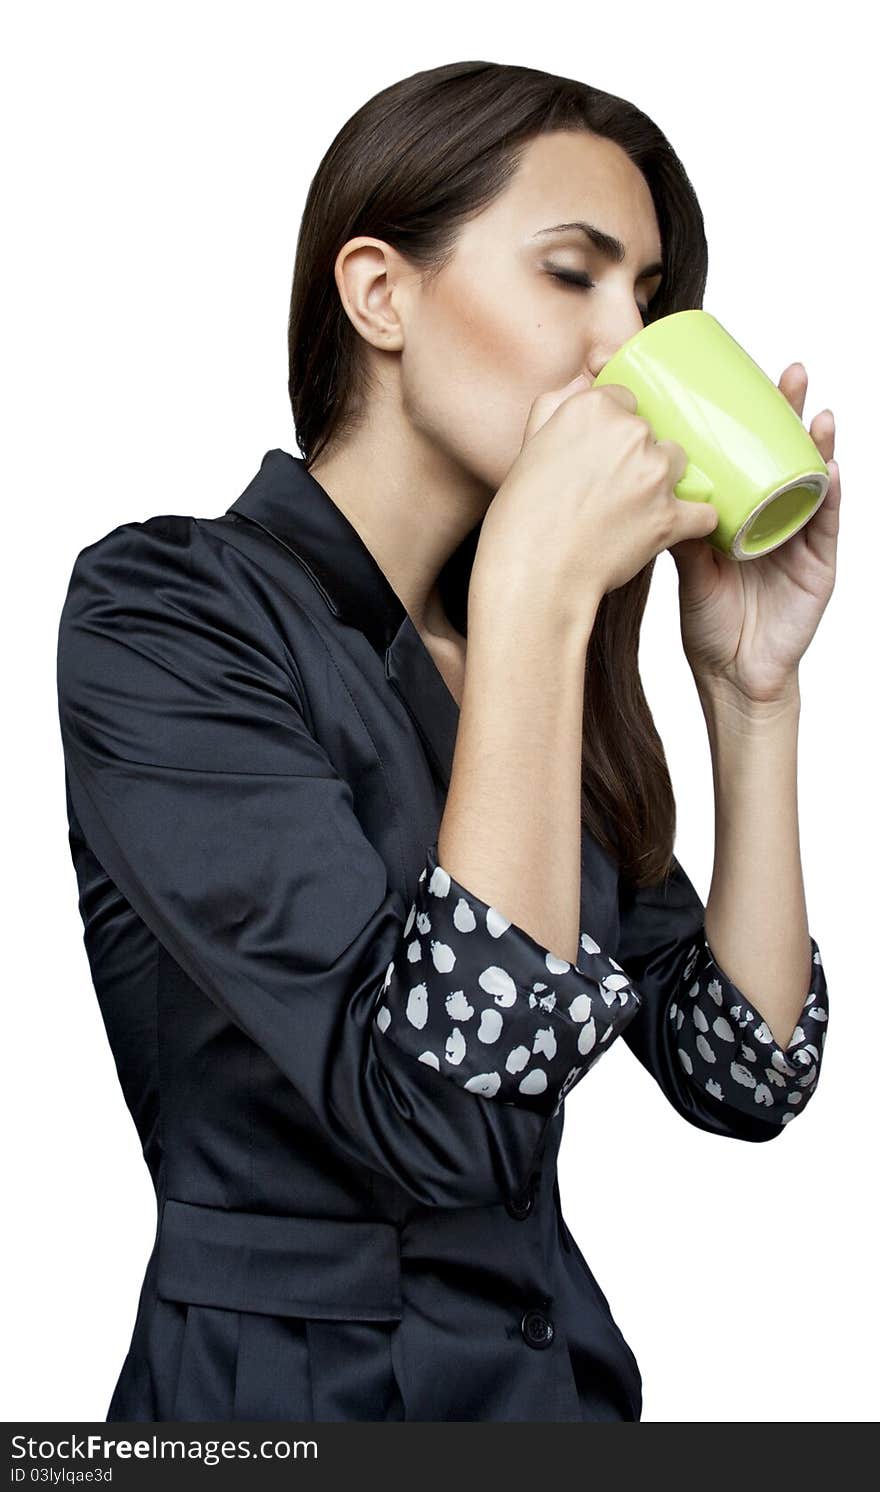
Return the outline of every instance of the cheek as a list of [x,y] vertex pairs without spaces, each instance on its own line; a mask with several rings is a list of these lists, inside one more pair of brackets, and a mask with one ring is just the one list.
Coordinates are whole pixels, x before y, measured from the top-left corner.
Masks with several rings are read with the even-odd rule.
[[490,485],[497,486],[520,451],[523,432],[532,402],[538,393],[566,382],[573,375],[566,371],[571,360],[546,324],[540,325],[534,307],[517,309],[517,297],[496,280],[491,286],[458,283],[424,300],[416,327],[408,337],[402,367],[404,407],[412,423]]

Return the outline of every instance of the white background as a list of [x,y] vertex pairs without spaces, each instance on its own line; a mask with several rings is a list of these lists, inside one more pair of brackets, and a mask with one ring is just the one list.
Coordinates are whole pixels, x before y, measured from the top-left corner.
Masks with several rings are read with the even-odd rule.
[[[120,523],[160,513],[222,514],[274,446],[297,453],[286,389],[286,319],[296,237],[308,183],[337,129],[375,91],[417,70],[473,57],[542,67],[629,97],[657,121],[681,157],[702,203],[711,254],[705,303],[774,379],[796,359],[810,374],[805,421],[827,406],[836,414],[843,495],[837,589],[801,668],[800,815],[808,910],[829,978],[830,1023],[820,1087],[807,1112],[767,1146],[704,1135],[677,1116],[622,1042],[568,1103],[560,1173],[564,1212],[643,1370],[645,1421],[847,1421],[876,1419],[877,1235],[869,1217],[877,1180],[877,739],[871,716],[877,689],[876,366],[880,253],[875,227],[877,137],[874,58],[856,4],[614,4],[375,6],[192,3],[80,4],[7,7],[0,92],[4,122],[3,502],[7,725],[5,1032],[4,1420],[102,1419],[128,1344],[155,1221],[152,1189],[120,1091],[90,980],[68,847],[54,671],[58,618],[75,553]],[[705,901],[713,867],[712,777],[705,728],[678,634],[675,565],[661,554],[643,629],[642,671],[679,800],[678,855]]]

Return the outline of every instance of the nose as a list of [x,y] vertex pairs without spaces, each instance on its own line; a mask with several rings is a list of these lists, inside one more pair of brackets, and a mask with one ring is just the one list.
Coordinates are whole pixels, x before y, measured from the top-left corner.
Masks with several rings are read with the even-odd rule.
[[628,323],[605,337],[598,337],[594,342],[589,356],[584,365],[584,370],[593,381],[608,361],[612,358],[622,345],[642,329],[643,324],[641,316],[635,316],[632,325]]

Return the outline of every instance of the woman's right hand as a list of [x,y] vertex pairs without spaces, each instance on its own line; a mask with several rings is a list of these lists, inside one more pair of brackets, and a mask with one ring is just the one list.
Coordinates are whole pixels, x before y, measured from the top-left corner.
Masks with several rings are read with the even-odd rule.
[[686,538],[705,537],[717,526],[719,514],[711,504],[676,499],[673,489],[687,468],[687,452],[673,440],[656,441],[649,421],[635,413],[637,397],[623,385],[608,384],[594,390],[582,374],[563,388],[539,395],[531,407],[520,452],[484,515],[474,566],[474,579],[492,578],[493,589],[520,578],[527,592],[545,597],[549,606],[578,620],[591,615],[604,594],[625,584],[662,550]]

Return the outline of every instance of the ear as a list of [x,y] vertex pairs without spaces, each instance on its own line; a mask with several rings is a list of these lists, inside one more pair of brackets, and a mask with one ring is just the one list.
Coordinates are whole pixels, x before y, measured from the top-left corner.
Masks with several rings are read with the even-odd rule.
[[385,351],[400,351],[403,346],[403,325],[399,314],[398,301],[402,302],[405,294],[403,257],[381,239],[359,236],[348,240],[339,251],[334,268],[334,276],[344,310],[362,338],[373,346]]

